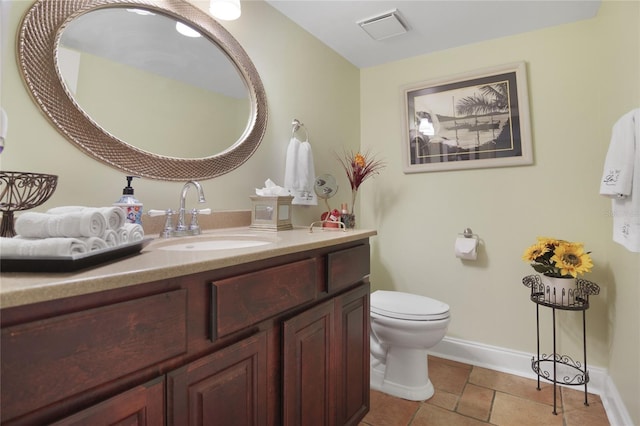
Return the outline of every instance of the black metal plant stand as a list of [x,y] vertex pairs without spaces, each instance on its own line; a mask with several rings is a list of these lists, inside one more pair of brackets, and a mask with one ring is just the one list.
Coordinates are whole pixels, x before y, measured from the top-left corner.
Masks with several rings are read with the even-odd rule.
[[[523,278],[523,284],[531,289],[531,294],[530,298],[536,305],[537,357],[532,357],[531,366],[537,377],[537,389],[540,390],[540,377],[553,383],[553,390],[554,401],[553,414],[557,416],[557,385],[579,386],[584,385],[584,405],[588,406],[587,393],[587,384],[589,380],[589,373],[587,369],[586,332],[586,311],[589,307],[589,296],[599,294],[600,289],[597,284],[583,279],[576,279],[576,289],[566,291],[562,289],[562,294],[556,294],[554,289],[544,285],[539,275],[531,275]],[[582,311],[583,327],[583,355],[584,365],[568,356],[558,354],[556,348],[556,309],[575,311]],[[552,308],[553,338],[553,353],[540,355],[540,333],[539,310],[540,306]],[[569,371],[562,375],[562,380],[558,376],[558,366]],[[552,367],[552,374],[547,367],[550,363]]]

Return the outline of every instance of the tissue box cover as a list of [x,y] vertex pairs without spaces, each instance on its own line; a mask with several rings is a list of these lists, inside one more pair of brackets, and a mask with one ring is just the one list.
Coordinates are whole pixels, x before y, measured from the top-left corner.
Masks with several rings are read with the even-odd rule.
[[291,221],[291,203],[294,198],[293,196],[251,196],[252,205],[251,216],[251,223],[250,228],[277,231],[284,230],[288,230],[293,228]]

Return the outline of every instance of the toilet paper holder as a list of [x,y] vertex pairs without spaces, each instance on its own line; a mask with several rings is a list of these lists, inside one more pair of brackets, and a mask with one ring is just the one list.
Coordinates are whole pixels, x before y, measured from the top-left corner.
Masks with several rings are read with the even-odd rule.
[[463,236],[466,238],[478,238],[478,236],[472,232],[471,228],[465,228],[461,234],[458,234]]
[[458,235],[454,245],[454,250],[456,257],[465,260],[477,260],[477,250],[479,242],[479,237],[469,228],[465,228],[462,233]]

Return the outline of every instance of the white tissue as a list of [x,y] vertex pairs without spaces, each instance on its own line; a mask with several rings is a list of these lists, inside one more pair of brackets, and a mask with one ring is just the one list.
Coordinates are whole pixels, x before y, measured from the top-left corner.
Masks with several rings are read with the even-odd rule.
[[256,188],[255,193],[259,196],[291,196],[290,191],[285,188],[279,186],[274,183],[270,178],[265,181],[265,187],[261,189]]
[[476,260],[477,256],[477,248],[478,242],[477,238],[458,237],[455,242],[454,250],[457,258],[468,260]]

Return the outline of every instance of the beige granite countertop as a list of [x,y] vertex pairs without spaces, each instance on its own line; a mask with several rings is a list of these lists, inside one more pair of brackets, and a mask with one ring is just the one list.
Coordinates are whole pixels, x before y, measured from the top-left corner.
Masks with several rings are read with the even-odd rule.
[[330,246],[366,238],[376,235],[376,231],[359,229],[347,231],[317,228],[310,232],[308,227],[297,227],[292,230],[276,232],[250,229],[249,227],[239,227],[205,231],[201,236],[185,238],[202,239],[230,236],[266,240],[268,244],[254,247],[208,251],[170,251],[157,249],[169,243],[179,242],[184,239],[155,239],[138,254],[105,264],[70,273],[26,273],[20,272],[0,273],[0,308],[6,308],[118,288],[206,271],[274,257],[291,253]]

